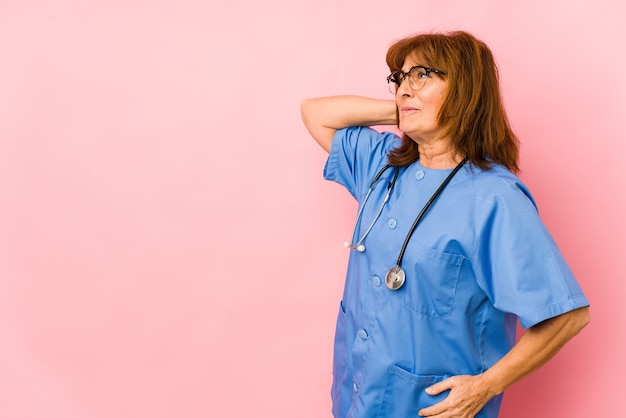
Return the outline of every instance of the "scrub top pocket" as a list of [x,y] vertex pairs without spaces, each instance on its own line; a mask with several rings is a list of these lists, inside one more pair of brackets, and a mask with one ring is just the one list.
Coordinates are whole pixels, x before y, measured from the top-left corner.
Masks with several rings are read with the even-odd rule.
[[426,394],[425,389],[440,381],[445,380],[448,376],[437,376],[415,375],[399,367],[392,365],[389,369],[388,374],[387,383],[377,418],[416,418],[419,410],[433,405],[445,399],[448,393],[447,391],[437,395],[433,396]]
[[439,252],[416,243],[411,248],[411,257],[405,256],[406,283],[402,289],[405,293],[403,302],[406,308],[415,313],[428,316],[446,316],[451,313],[455,298],[459,278],[464,257],[456,254]]

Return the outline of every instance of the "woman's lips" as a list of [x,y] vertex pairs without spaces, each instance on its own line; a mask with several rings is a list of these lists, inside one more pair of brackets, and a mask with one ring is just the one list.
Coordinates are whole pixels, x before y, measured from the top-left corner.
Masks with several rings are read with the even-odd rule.
[[409,107],[402,107],[401,110],[404,113],[408,113],[413,112],[418,110],[417,108]]

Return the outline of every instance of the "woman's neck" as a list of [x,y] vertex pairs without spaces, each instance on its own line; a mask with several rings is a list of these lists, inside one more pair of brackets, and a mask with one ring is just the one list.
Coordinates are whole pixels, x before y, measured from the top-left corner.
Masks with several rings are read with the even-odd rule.
[[437,169],[444,169],[453,168],[464,158],[455,151],[450,148],[448,143],[443,141],[437,141],[432,144],[419,144],[418,148],[420,156],[420,164],[426,168]]

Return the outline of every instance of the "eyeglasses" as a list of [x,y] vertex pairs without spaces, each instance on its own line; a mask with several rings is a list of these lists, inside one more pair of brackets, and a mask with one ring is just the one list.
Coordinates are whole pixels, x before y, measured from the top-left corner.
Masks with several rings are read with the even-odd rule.
[[407,73],[400,70],[392,72],[387,78],[387,80],[390,92],[395,95],[398,89],[406,77],[408,79],[410,88],[415,91],[417,91],[424,87],[427,79],[430,78],[430,73],[434,73],[442,75],[446,75],[446,73],[440,70],[439,70],[418,65],[411,68]]

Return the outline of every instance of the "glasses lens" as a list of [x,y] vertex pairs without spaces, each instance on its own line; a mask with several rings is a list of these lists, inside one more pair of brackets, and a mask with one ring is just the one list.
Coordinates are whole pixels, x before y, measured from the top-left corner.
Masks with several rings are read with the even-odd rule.
[[409,76],[409,80],[410,86],[413,90],[419,90],[424,87],[429,75],[425,69],[420,67],[414,67],[410,72]]
[[387,80],[388,80],[388,85],[389,89],[392,94],[396,94],[398,88],[402,81],[401,81],[403,76],[402,72],[398,71],[393,71],[390,75]]
[[388,87],[390,92],[395,95],[397,91],[398,87],[398,86],[394,81],[390,79],[388,82]]

